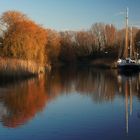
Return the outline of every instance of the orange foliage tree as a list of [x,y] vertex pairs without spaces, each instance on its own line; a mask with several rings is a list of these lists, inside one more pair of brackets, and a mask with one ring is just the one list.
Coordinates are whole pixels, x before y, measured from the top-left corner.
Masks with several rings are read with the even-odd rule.
[[4,56],[10,57],[23,59],[36,61],[37,62],[43,64],[45,60],[44,54],[45,52],[45,47],[47,40],[47,34],[46,30],[32,21],[23,14],[19,12],[15,11],[9,11],[2,14],[1,21],[3,25],[4,29],[3,36],[3,47],[1,50],[1,55]]

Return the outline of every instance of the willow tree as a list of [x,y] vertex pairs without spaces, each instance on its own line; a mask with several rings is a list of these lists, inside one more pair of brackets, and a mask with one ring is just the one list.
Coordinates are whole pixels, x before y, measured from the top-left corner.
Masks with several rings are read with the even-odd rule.
[[43,64],[44,62],[45,57],[44,56],[45,51],[45,47],[47,40],[47,34],[46,30],[32,21],[25,15],[19,12],[15,11],[10,11],[3,13],[3,15],[1,17],[1,24],[2,24],[4,28],[3,37],[3,47],[1,53],[2,56],[10,57],[15,58],[30,60]]

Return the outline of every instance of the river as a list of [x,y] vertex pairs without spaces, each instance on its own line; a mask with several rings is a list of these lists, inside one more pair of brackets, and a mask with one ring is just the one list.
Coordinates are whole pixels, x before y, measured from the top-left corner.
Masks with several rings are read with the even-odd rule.
[[140,74],[130,75],[119,74],[117,70],[113,70],[88,68],[63,67],[58,69],[53,70],[48,74],[38,76],[40,77],[21,81],[4,82],[0,81],[0,140],[26,140],[30,139],[37,140],[108,140],[133,140],[140,140],[140,135],[139,131],[140,129]]

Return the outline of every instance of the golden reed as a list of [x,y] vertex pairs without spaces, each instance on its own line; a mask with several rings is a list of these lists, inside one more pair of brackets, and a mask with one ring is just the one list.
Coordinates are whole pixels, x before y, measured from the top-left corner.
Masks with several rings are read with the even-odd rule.
[[33,61],[27,60],[12,59],[10,58],[0,58],[0,75],[3,76],[22,76],[20,77],[24,76],[37,75],[40,73],[44,73],[45,72],[45,68],[42,66],[41,66]]

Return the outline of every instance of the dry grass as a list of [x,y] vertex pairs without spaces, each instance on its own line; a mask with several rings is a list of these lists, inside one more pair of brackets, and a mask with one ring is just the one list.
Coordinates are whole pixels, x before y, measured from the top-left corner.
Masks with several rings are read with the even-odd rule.
[[32,61],[28,61],[15,59],[5,58],[0,58],[0,76],[5,77],[21,77],[34,75],[38,75],[40,73],[44,73],[45,70],[43,69],[45,68],[36,63]]

